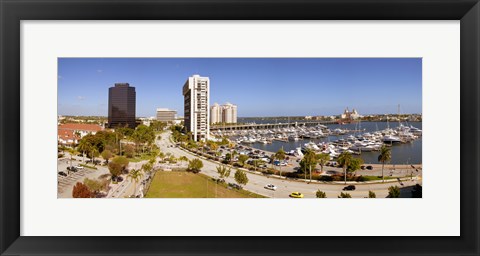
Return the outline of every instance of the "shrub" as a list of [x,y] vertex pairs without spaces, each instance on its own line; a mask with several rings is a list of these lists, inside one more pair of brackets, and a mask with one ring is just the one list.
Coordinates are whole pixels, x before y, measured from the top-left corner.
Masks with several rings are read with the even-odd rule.
[[320,190],[317,190],[316,195],[317,198],[326,198],[326,193]]
[[367,197],[372,198],[376,198],[376,194],[372,191],[369,191],[369,196]]
[[318,175],[317,180],[329,182],[334,180],[335,179],[331,176],[319,176]]
[[194,173],[199,173],[203,167],[203,163],[200,159],[196,158],[194,159],[189,161],[188,167],[188,171],[190,171]]
[[398,186],[392,186],[388,188],[389,193],[388,194],[388,198],[396,198],[400,197],[400,190]]
[[349,193],[345,193],[341,192],[341,194],[337,197],[340,198],[351,198],[351,195]]

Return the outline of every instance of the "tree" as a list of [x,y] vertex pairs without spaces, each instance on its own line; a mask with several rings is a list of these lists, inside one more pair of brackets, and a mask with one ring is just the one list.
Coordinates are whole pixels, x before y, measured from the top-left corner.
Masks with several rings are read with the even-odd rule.
[[359,169],[360,169],[364,162],[363,163],[363,159],[357,158],[352,158],[347,167],[347,172],[355,172]]
[[95,146],[91,146],[93,147],[91,148],[89,156],[90,156],[92,160],[92,164],[96,165],[95,164],[95,157],[98,157],[100,155],[98,150]]
[[323,167],[327,164],[330,159],[330,155],[326,153],[322,153],[315,156],[317,157],[317,161],[321,168],[321,173],[323,173]]
[[165,157],[165,154],[163,152],[159,152],[158,155],[158,156],[160,159],[160,161],[163,161]]
[[316,194],[316,198],[326,198],[326,193],[320,190],[317,190]]
[[223,166],[217,166],[216,168],[219,175],[220,179],[228,178],[229,177],[231,172],[231,168],[226,168],[228,167],[221,165]]
[[310,173],[310,181],[311,179],[311,173],[312,167],[314,170],[317,163],[317,157],[315,153],[312,149],[307,149],[301,161],[300,162],[300,169],[304,172],[305,176],[305,180],[306,179],[306,175],[309,171]]
[[83,182],[83,184],[87,186],[88,187],[90,191],[92,191],[96,194],[105,189],[106,187],[106,183],[98,180],[91,179],[85,178]]
[[266,162],[260,159],[256,159],[252,161],[254,162],[253,163],[255,167],[255,171],[257,171],[257,167],[259,164],[263,164]]
[[346,185],[347,169],[348,167],[353,157],[352,157],[351,153],[345,151],[341,153],[338,158],[337,161],[343,168],[344,174],[344,181]]
[[245,163],[249,158],[249,156],[247,155],[240,155],[238,159],[238,160],[241,164],[243,167],[245,164]]
[[207,143],[207,144],[211,150],[216,151],[218,148],[219,147],[217,143],[213,141],[209,140]]
[[369,191],[369,196],[367,197],[372,198],[376,198],[376,196],[375,192],[371,191]]
[[73,188],[72,194],[73,198],[89,198],[93,197],[93,194],[87,186],[82,183],[78,182],[77,182],[75,186]]
[[[275,157],[274,158],[280,161],[283,161],[285,158],[285,154],[286,156],[284,149],[283,151],[283,147],[281,148],[275,153]],[[280,169],[279,167],[280,175],[281,177],[281,163],[280,165]]]
[[382,163],[382,182],[384,182],[384,167],[385,163],[390,161],[391,159],[391,150],[387,147],[384,145],[381,147],[380,154],[378,157],[378,161]]
[[240,185],[245,185],[247,184],[249,180],[245,172],[241,170],[237,170],[234,175],[234,178],[236,182]]
[[111,157],[112,158],[113,155],[111,151],[106,149],[103,151],[102,151],[101,155],[102,157],[106,162],[108,165],[108,161]]
[[132,140],[136,143],[137,148],[140,143],[142,146],[142,152],[145,152],[145,144],[150,144],[154,142],[156,136],[154,130],[150,127],[145,126],[147,125],[139,125],[134,131],[132,135],[131,136]]
[[188,168],[188,170],[194,173],[199,173],[203,167],[203,163],[200,159],[196,158],[194,159],[189,161]]
[[128,143],[125,147],[125,155],[129,158],[133,158],[135,154],[135,147],[133,145],[129,144]]
[[[77,154],[79,152],[73,148],[67,148],[67,150],[70,155],[70,169],[73,165],[73,156]],[[70,172],[69,170],[68,172]]]
[[400,196],[400,190],[398,186],[392,186],[388,188],[388,198],[399,198]]
[[337,197],[340,198],[351,198],[351,195],[349,193],[345,193],[341,192],[341,194]]
[[184,162],[188,162],[189,161],[187,157],[186,156],[182,156],[178,158],[179,161]]
[[78,151],[82,153],[83,160],[81,161],[84,162],[85,162],[84,157],[85,159],[85,154],[89,152],[93,146],[92,145],[86,138],[85,136],[83,139],[81,139],[77,148]]
[[140,179],[142,175],[140,170],[138,170],[132,169],[129,173],[127,177],[132,181],[134,181],[134,189],[133,196],[136,196],[136,189],[138,180]]
[[141,170],[142,170],[146,173],[150,174],[151,170],[152,172],[153,167],[153,163],[150,161],[142,165]]
[[113,178],[114,177],[118,177],[128,165],[129,163],[128,159],[126,157],[122,156],[117,156],[110,161],[108,165],[108,168]]
[[159,121],[151,121],[150,124],[150,128],[157,132],[163,131],[167,125],[167,123]]

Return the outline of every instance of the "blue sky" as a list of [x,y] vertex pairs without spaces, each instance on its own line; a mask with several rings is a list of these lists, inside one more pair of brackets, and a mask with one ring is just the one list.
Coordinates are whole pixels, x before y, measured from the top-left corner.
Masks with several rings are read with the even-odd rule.
[[156,108],[160,107],[178,110],[178,115],[183,116],[183,104],[182,87],[189,76],[195,74],[210,77],[210,104],[230,102],[238,105],[238,117],[273,116],[338,115],[347,107],[357,109],[360,114],[372,114],[397,113],[397,105],[401,104],[401,113],[422,113],[422,58],[59,58],[58,63],[58,110],[60,115],[88,115],[107,116],[108,98],[108,88],[119,82],[126,82],[135,87],[137,95],[136,105],[138,117],[154,116]]

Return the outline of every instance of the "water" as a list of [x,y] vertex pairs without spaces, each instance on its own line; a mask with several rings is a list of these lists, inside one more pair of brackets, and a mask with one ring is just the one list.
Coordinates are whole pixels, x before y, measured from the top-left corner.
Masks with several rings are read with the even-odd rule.
[[[422,139],[421,137],[410,143],[404,143],[394,144],[391,149],[392,158],[390,162],[392,164],[422,164]],[[306,143],[310,141],[317,143],[324,141],[334,141],[342,138],[346,139],[349,134],[344,135],[334,136],[329,136],[325,138],[317,139],[308,139],[286,142],[274,141],[270,144],[255,143],[251,144],[252,147],[272,152],[277,152],[282,146],[285,151],[290,151],[302,146]],[[332,131],[337,128],[353,130],[356,129],[365,129],[362,133],[386,129],[388,124],[391,129],[396,127],[400,124],[397,122],[391,122],[387,124],[387,122],[360,122],[362,123],[340,125],[336,124],[326,125]],[[370,164],[379,163],[377,159],[380,152],[376,151],[371,152],[363,152],[360,156],[365,162]],[[409,122],[408,124],[420,129],[422,129],[422,122]]]

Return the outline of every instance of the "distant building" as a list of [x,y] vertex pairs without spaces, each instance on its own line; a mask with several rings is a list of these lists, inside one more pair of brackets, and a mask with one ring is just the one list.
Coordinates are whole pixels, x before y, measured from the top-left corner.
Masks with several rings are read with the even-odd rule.
[[205,141],[209,139],[210,122],[209,93],[210,82],[208,77],[202,77],[198,75],[193,75],[186,80],[182,92],[184,96],[184,113],[185,115],[184,120],[186,131],[192,133],[193,140],[198,141]]
[[213,103],[215,104],[211,106],[210,114],[211,118],[210,123],[212,124],[221,123],[222,121],[222,113],[221,106],[217,103]]
[[70,145],[70,146],[78,144],[79,140],[85,136],[89,134],[96,134],[96,132],[103,130],[103,127],[97,124],[93,124],[71,123],[67,123],[58,126],[58,132],[57,136],[58,144],[63,145]]
[[361,115],[359,115],[356,109],[354,109],[351,111],[349,111],[348,107],[347,107],[344,112],[340,117],[342,119],[351,120],[355,120],[361,117]]
[[213,124],[218,123],[237,123],[237,106],[228,102],[223,105],[219,105],[218,102],[211,106],[211,110],[210,112],[211,116],[211,120],[209,121]]
[[175,121],[176,117],[177,111],[168,109],[169,108],[157,108],[157,110],[156,117],[157,121],[172,123]]
[[136,96],[135,87],[131,87],[128,83],[116,83],[114,87],[109,87],[109,95],[108,118],[108,126],[111,128],[122,126],[127,126],[131,128],[136,128]]

